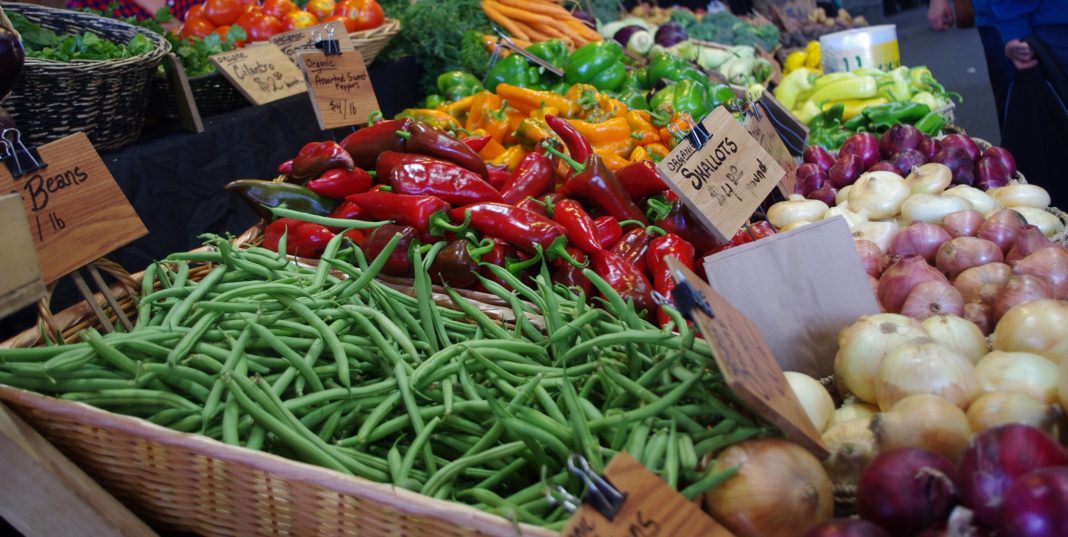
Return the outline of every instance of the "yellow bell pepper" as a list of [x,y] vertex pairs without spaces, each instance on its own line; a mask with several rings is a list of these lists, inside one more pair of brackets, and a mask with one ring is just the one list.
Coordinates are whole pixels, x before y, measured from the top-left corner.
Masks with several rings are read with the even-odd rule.
[[605,152],[611,152],[622,158],[627,158],[631,153],[636,144],[635,141],[629,137],[600,143],[591,143],[594,150],[599,150]]
[[498,142],[503,143],[505,136],[511,132],[501,100],[498,96],[489,92],[481,92],[474,95],[465,126],[467,130],[483,129]]
[[426,123],[443,130],[456,130],[461,128],[461,126],[456,118],[442,110],[409,108],[402,111],[396,117],[402,119],[408,118]]
[[449,103],[444,103],[435,108],[442,111],[443,111],[455,118],[462,123],[465,119],[466,115],[469,111],[475,101],[475,96],[471,95]]
[[593,150],[596,155],[600,156],[606,167],[613,172],[618,171],[632,163],[626,159],[620,156],[616,153],[610,150],[601,149],[600,147],[594,146]]
[[577,104],[553,92],[527,89],[508,84],[499,84],[496,90],[498,96],[509,103],[514,108],[529,115],[533,111],[544,106],[551,106],[557,108],[564,117],[575,117],[580,110]]
[[638,145],[632,152],[628,158],[630,162],[650,161],[653,160],[651,156],[647,150],[644,146]]
[[588,139],[591,144],[596,145],[615,142],[621,140],[634,141],[629,138],[631,130],[625,118],[617,117],[600,123],[593,123],[582,120],[574,119],[567,120],[577,131]]
[[842,120],[848,120],[862,113],[864,109],[870,106],[880,105],[888,103],[888,99],[881,97],[869,99],[856,99],[834,102],[825,103],[822,107],[822,111],[826,111],[833,106],[839,103],[844,105]]
[[534,147],[546,138],[552,138],[556,136],[544,121],[531,117],[521,121],[516,129],[515,134],[521,144],[529,148]]
[[528,152],[519,145],[514,145],[504,150],[505,151],[490,161],[492,164],[500,166],[501,165],[505,166],[509,171],[513,171]]
[[807,124],[814,117],[822,112],[822,109],[813,100],[807,100],[800,109],[794,111],[794,114],[803,122]]
[[644,147],[649,154],[653,157],[653,160],[663,159],[665,157],[670,153],[670,149],[666,145],[658,143],[653,143],[655,144],[650,144]]
[[807,55],[806,51],[799,50],[790,53],[786,58],[783,64],[784,73],[788,74],[800,67],[804,67],[808,55]]

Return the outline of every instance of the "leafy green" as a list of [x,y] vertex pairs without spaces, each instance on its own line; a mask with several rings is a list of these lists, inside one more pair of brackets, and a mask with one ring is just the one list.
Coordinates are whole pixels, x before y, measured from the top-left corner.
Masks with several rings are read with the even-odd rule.
[[606,23],[618,20],[620,17],[620,2],[617,0],[572,0],[579,10],[587,10],[587,4],[592,11],[591,15],[601,23]]
[[685,28],[689,26],[697,23],[697,19],[693,12],[686,9],[677,8],[671,11],[670,20],[680,24]]
[[138,33],[126,43],[118,44],[91,32],[75,33],[61,35],[40,26],[28,19],[22,13],[12,12],[8,16],[16,30],[23,36],[23,43],[26,55],[35,58],[67,62],[75,60],[103,60],[129,58],[150,52],[155,45],[142,34]]
[[462,69],[472,74],[477,78],[482,79],[488,71],[488,65],[490,54],[483,44],[482,34],[476,31],[469,31],[464,33],[460,48],[460,61],[462,65]]
[[[705,15],[699,20],[684,27],[691,38],[706,41],[730,45],[738,45],[759,46],[770,52],[779,42],[779,30],[773,25],[768,24],[760,25],[754,25],[740,19],[727,11],[722,11]],[[676,9],[671,13],[674,21],[677,13],[690,13],[685,10]]]

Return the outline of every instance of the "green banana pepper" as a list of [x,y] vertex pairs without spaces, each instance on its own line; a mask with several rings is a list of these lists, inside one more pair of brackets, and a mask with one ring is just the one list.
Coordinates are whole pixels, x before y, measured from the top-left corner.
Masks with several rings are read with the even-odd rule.
[[907,101],[890,103],[882,105],[870,106],[863,110],[863,115],[870,121],[872,128],[883,129],[899,124],[913,124],[922,119],[931,111],[927,105]]
[[513,54],[496,63],[486,76],[486,88],[492,91],[501,83],[505,83],[526,88],[542,89],[544,85],[538,67],[530,64],[522,55]]
[[568,57],[567,45],[562,41],[558,39],[553,39],[545,41],[538,42],[531,45],[524,50],[556,67],[561,67],[565,65]]
[[650,102],[650,106],[656,110],[665,110],[678,114],[684,112],[688,112],[694,120],[699,122],[707,113],[707,94],[705,86],[691,80],[682,80],[661,90],[655,94]]
[[941,131],[945,124],[945,118],[940,114],[934,111],[930,112],[917,122],[915,123],[915,127],[924,134],[930,136],[935,136]]
[[565,68],[565,81],[572,84],[577,83],[584,83],[592,85],[602,91],[613,91],[618,89],[623,83],[626,73],[622,49],[617,42],[610,40],[588,44],[578,49],[568,58]]
[[485,90],[481,82],[473,75],[467,72],[457,70],[443,73],[437,77],[436,84],[439,92],[444,99],[451,102],[473,94]]
[[315,193],[306,187],[298,185],[264,180],[240,179],[228,183],[224,188],[228,191],[236,194],[249,204],[258,215],[268,221],[273,218],[268,208],[284,205],[290,209],[318,216],[327,216],[337,207],[337,201]]

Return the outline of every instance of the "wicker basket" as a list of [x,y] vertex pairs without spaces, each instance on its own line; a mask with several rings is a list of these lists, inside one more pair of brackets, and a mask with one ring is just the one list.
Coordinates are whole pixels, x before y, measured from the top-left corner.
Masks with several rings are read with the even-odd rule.
[[396,19],[387,18],[384,23],[376,28],[350,33],[349,36],[355,49],[361,53],[364,59],[366,65],[370,65],[389,42],[400,30],[400,21]]
[[[203,118],[228,112],[248,106],[250,102],[218,71],[204,75],[187,79],[199,113]],[[179,117],[175,101],[175,96],[171,85],[165,76],[155,76],[152,83],[150,111],[168,119]]]
[[150,81],[163,56],[170,51],[170,44],[158,34],[123,22],[91,14],[18,3],[1,3],[0,7],[10,12],[20,13],[41,26],[60,33],[91,31],[108,40],[125,43],[137,33],[145,35],[156,46],[151,52],[131,58],[99,61],[83,60],[67,62],[27,58],[21,75],[4,105],[18,124],[26,142],[35,146],[81,131],[86,132],[97,149],[114,149],[135,141],[140,135],[148,102]]

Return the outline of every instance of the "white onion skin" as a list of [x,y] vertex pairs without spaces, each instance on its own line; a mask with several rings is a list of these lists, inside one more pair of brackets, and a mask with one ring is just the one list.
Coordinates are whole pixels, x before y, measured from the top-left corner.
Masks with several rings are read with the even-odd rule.
[[828,391],[815,379],[803,373],[788,371],[783,373],[799,401],[803,409],[817,431],[821,433],[827,429],[834,414],[834,403]]
[[913,339],[927,336],[919,322],[901,315],[885,313],[863,317],[839,333],[838,340],[839,347],[835,359],[834,371],[836,384],[842,394],[852,394],[862,401],[868,403],[876,403],[875,378],[882,360],[887,353]]
[[962,272],[954,279],[953,283],[966,303],[975,302],[983,302],[990,305],[1005,286],[1012,275],[1012,269],[1009,265],[1002,263],[990,263],[970,268]]
[[947,215],[941,222],[942,227],[949,233],[952,238],[963,236],[975,236],[984,221],[983,215],[973,210],[967,210]]
[[1049,432],[1050,428],[1059,414],[1056,406],[1044,403],[1024,393],[1003,391],[986,392],[971,404],[968,410],[967,415],[970,428],[976,433],[998,426],[1013,423],[1030,425]]
[[932,339],[946,347],[961,354],[974,364],[984,357],[989,351],[989,345],[985,336],[976,324],[962,317],[953,315],[938,315],[926,319],[921,323]]
[[1057,365],[1034,353],[1016,352],[992,351],[979,361],[975,368],[982,389],[987,392],[998,391],[1005,391],[1025,394],[1047,404],[1051,404],[1057,401],[1057,391],[1056,384],[1058,372]]
[[829,457],[823,461],[823,465],[832,481],[838,485],[847,484],[856,484],[860,473],[874,457],[877,451],[875,436],[871,431],[870,426],[873,415],[866,417],[861,417],[837,423],[831,426],[822,436],[825,445],[830,453]]
[[974,367],[968,359],[929,338],[922,338],[908,343],[886,354],[880,366],[876,381],[876,397],[878,405],[884,411],[889,409],[902,399],[911,395],[926,393],[941,396],[964,410],[980,394],[981,388]]
[[878,414],[873,418],[870,426],[875,436],[880,452],[906,447],[924,449],[943,456],[952,461],[957,461],[964,450],[972,435],[966,414],[956,405],[940,397],[930,394],[916,394],[902,399],[888,411]]
[[832,427],[836,424],[858,418],[869,418],[878,413],[878,408],[870,404],[857,402],[844,405],[835,410],[831,425]]
[[935,259],[937,268],[948,276],[950,280],[955,279],[960,273],[969,268],[995,262],[1002,262],[1004,258],[1002,250],[993,242],[975,237],[958,237],[946,242],[939,248]]
[[999,321],[992,336],[992,346],[993,350],[1028,352],[1040,355],[1058,364],[1068,360],[1068,302],[1051,299],[1042,299],[1018,305],[1009,310]]
[[989,336],[993,331],[995,327],[995,322],[993,318],[992,307],[988,304],[979,302],[966,303],[964,309],[964,318],[976,325],[985,336]]

